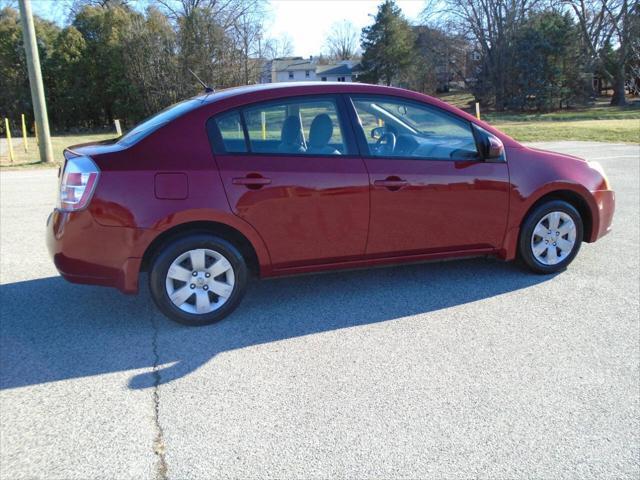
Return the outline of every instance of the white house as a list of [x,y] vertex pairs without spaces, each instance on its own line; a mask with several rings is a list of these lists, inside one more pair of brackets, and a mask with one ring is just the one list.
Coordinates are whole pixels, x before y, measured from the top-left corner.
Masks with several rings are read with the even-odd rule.
[[299,81],[328,81],[351,82],[357,77],[356,69],[352,61],[343,61],[336,64],[326,65],[321,65],[312,57],[305,59],[301,57],[286,57],[264,62],[260,79],[260,83],[294,82]]

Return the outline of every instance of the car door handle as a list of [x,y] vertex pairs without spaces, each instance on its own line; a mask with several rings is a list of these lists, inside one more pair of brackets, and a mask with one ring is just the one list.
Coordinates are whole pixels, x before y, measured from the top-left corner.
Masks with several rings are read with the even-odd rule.
[[393,191],[397,190],[408,185],[410,183],[405,180],[395,176],[391,176],[383,180],[375,180],[373,186],[386,188]]
[[235,185],[243,185],[248,187],[246,188],[251,188],[255,189],[260,188],[265,185],[271,184],[271,179],[267,178],[257,175],[248,175],[247,177],[233,178],[231,182]]

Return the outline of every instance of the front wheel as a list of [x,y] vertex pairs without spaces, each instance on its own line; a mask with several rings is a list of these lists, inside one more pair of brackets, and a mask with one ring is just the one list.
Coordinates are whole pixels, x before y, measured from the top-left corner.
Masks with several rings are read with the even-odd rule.
[[580,248],[583,236],[583,223],[579,212],[569,203],[559,200],[553,200],[540,205],[528,215],[521,229],[519,243],[519,252],[521,258],[528,268],[537,273],[544,274],[549,274],[565,269],[576,256]]
[[234,246],[225,240],[208,234],[194,234],[176,239],[164,247],[154,261],[149,279],[152,296],[159,309],[170,319],[189,326],[198,326],[211,324],[223,319],[235,309],[242,299],[247,281],[247,267],[241,254]]

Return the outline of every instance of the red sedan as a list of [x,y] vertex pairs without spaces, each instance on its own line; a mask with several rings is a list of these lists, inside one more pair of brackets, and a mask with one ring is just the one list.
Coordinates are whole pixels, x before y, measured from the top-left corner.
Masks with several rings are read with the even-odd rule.
[[160,310],[173,320],[194,326],[216,322],[234,310],[242,299],[250,272],[262,278],[299,273],[466,256],[493,255],[508,261],[518,258],[535,273],[552,273],[565,268],[577,254],[582,242],[594,242],[611,230],[615,196],[600,165],[579,158],[527,148],[483,122],[434,98],[401,89],[370,85],[321,82],[251,86],[210,93],[181,102],[148,119],[117,140],[71,147],[65,151],[58,204],[48,219],[48,245],[57,269],[68,281],[117,287],[125,293],[137,293],[140,271],[148,271],[151,293]]

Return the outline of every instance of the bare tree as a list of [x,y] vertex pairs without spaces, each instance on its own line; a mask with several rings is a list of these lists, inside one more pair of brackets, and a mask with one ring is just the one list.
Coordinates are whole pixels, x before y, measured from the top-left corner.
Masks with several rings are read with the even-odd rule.
[[421,25],[433,28],[442,27],[447,20],[444,15],[446,7],[441,0],[424,0],[424,5],[422,10],[419,15],[419,20]]
[[468,56],[473,46],[461,35],[455,35],[448,33],[456,29],[446,28],[446,25],[439,25],[434,22],[428,22],[433,26],[424,25],[414,26],[415,42],[415,55],[414,67],[408,79],[411,88],[422,92],[435,92],[440,90],[448,91],[450,81],[455,79],[467,83]]
[[519,27],[526,19],[529,14],[540,6],[542,0],[446,0],[446,14],[453,20],[460,30],[458,33],[464,35],[477,45],[481,53],[483,71],[487,80],[486,85],[477,86],[478,95],[486,97],[492,96],[497,110],[505,109],[507,99],[505,94],[510,60],[509,55],[509,46],[513,41]]
[[355,56],[358,42],[358,32],[353,23],[347,20],[336,22],[333,23],[327,35],[327,39],[325,43],[325,48],[329,56],[336,60],[349,60]]
[[176,47],[176,35],[167,18],[156,7],[149,7],[145,16],[135,16],[125,32],[123,40],[124,55],[122,60],[125,67],[125,76],[129,82],[137,87],[137,91],[143,106],[145,117],[179,100],[179,87],[176,83],[177,68]]
[[294,49],[292,39],[287,33],[277,38],[270,38],[265,42],[262,53],[264,58],[271,59],[285,57],[293,55]]
[[89,6],[92,7],[106,8],[123,7],[129,6],[130,0],[60,0],[55,3],[56,8],[69,10],[70,18],[72,18],[85,7]]
[[173,20],[193,16],[196,12],[205,10],[210,12],[215,20],[216,24],[225,30],[233,28],[235,21],[241,16],[250,12],[257,12],[261,10],[261,6],[264,0],[155,0]]
[[262,55],[261,48],[261,41],[264,29],[261,20],[263,13],[262,9],[258,8],[249,12],[244,12],[236,18],[233,24],[234,28],[234,37],[236,41],[236,45],[240,48],[242,55],[243,80],[245,84],[254,83],[258,80],[260,69],[259,59]]
[[625,90],[626,71],[633,58],[633,42],[637,40],[638,31],[636,26],[637,20],[633,17],[638,15],[638,0],[565,0],[565,4],[571,9],[578,21],[584,42],[588,50],[592,65],[592,71],[599,71],[613,86],[613,94],[610,105],[626,105]]
[[194,90],[199,88],[187,70],[192,70],[207,83],[220,88],[249,83],[257,78],[257,67],[252,57],[257,54],[263,19],[261,13],[264,0],[156,0],[163,10],[172,21],[177,31],[180,71],[180,77],[184,79],[184,95],[192,94]]

